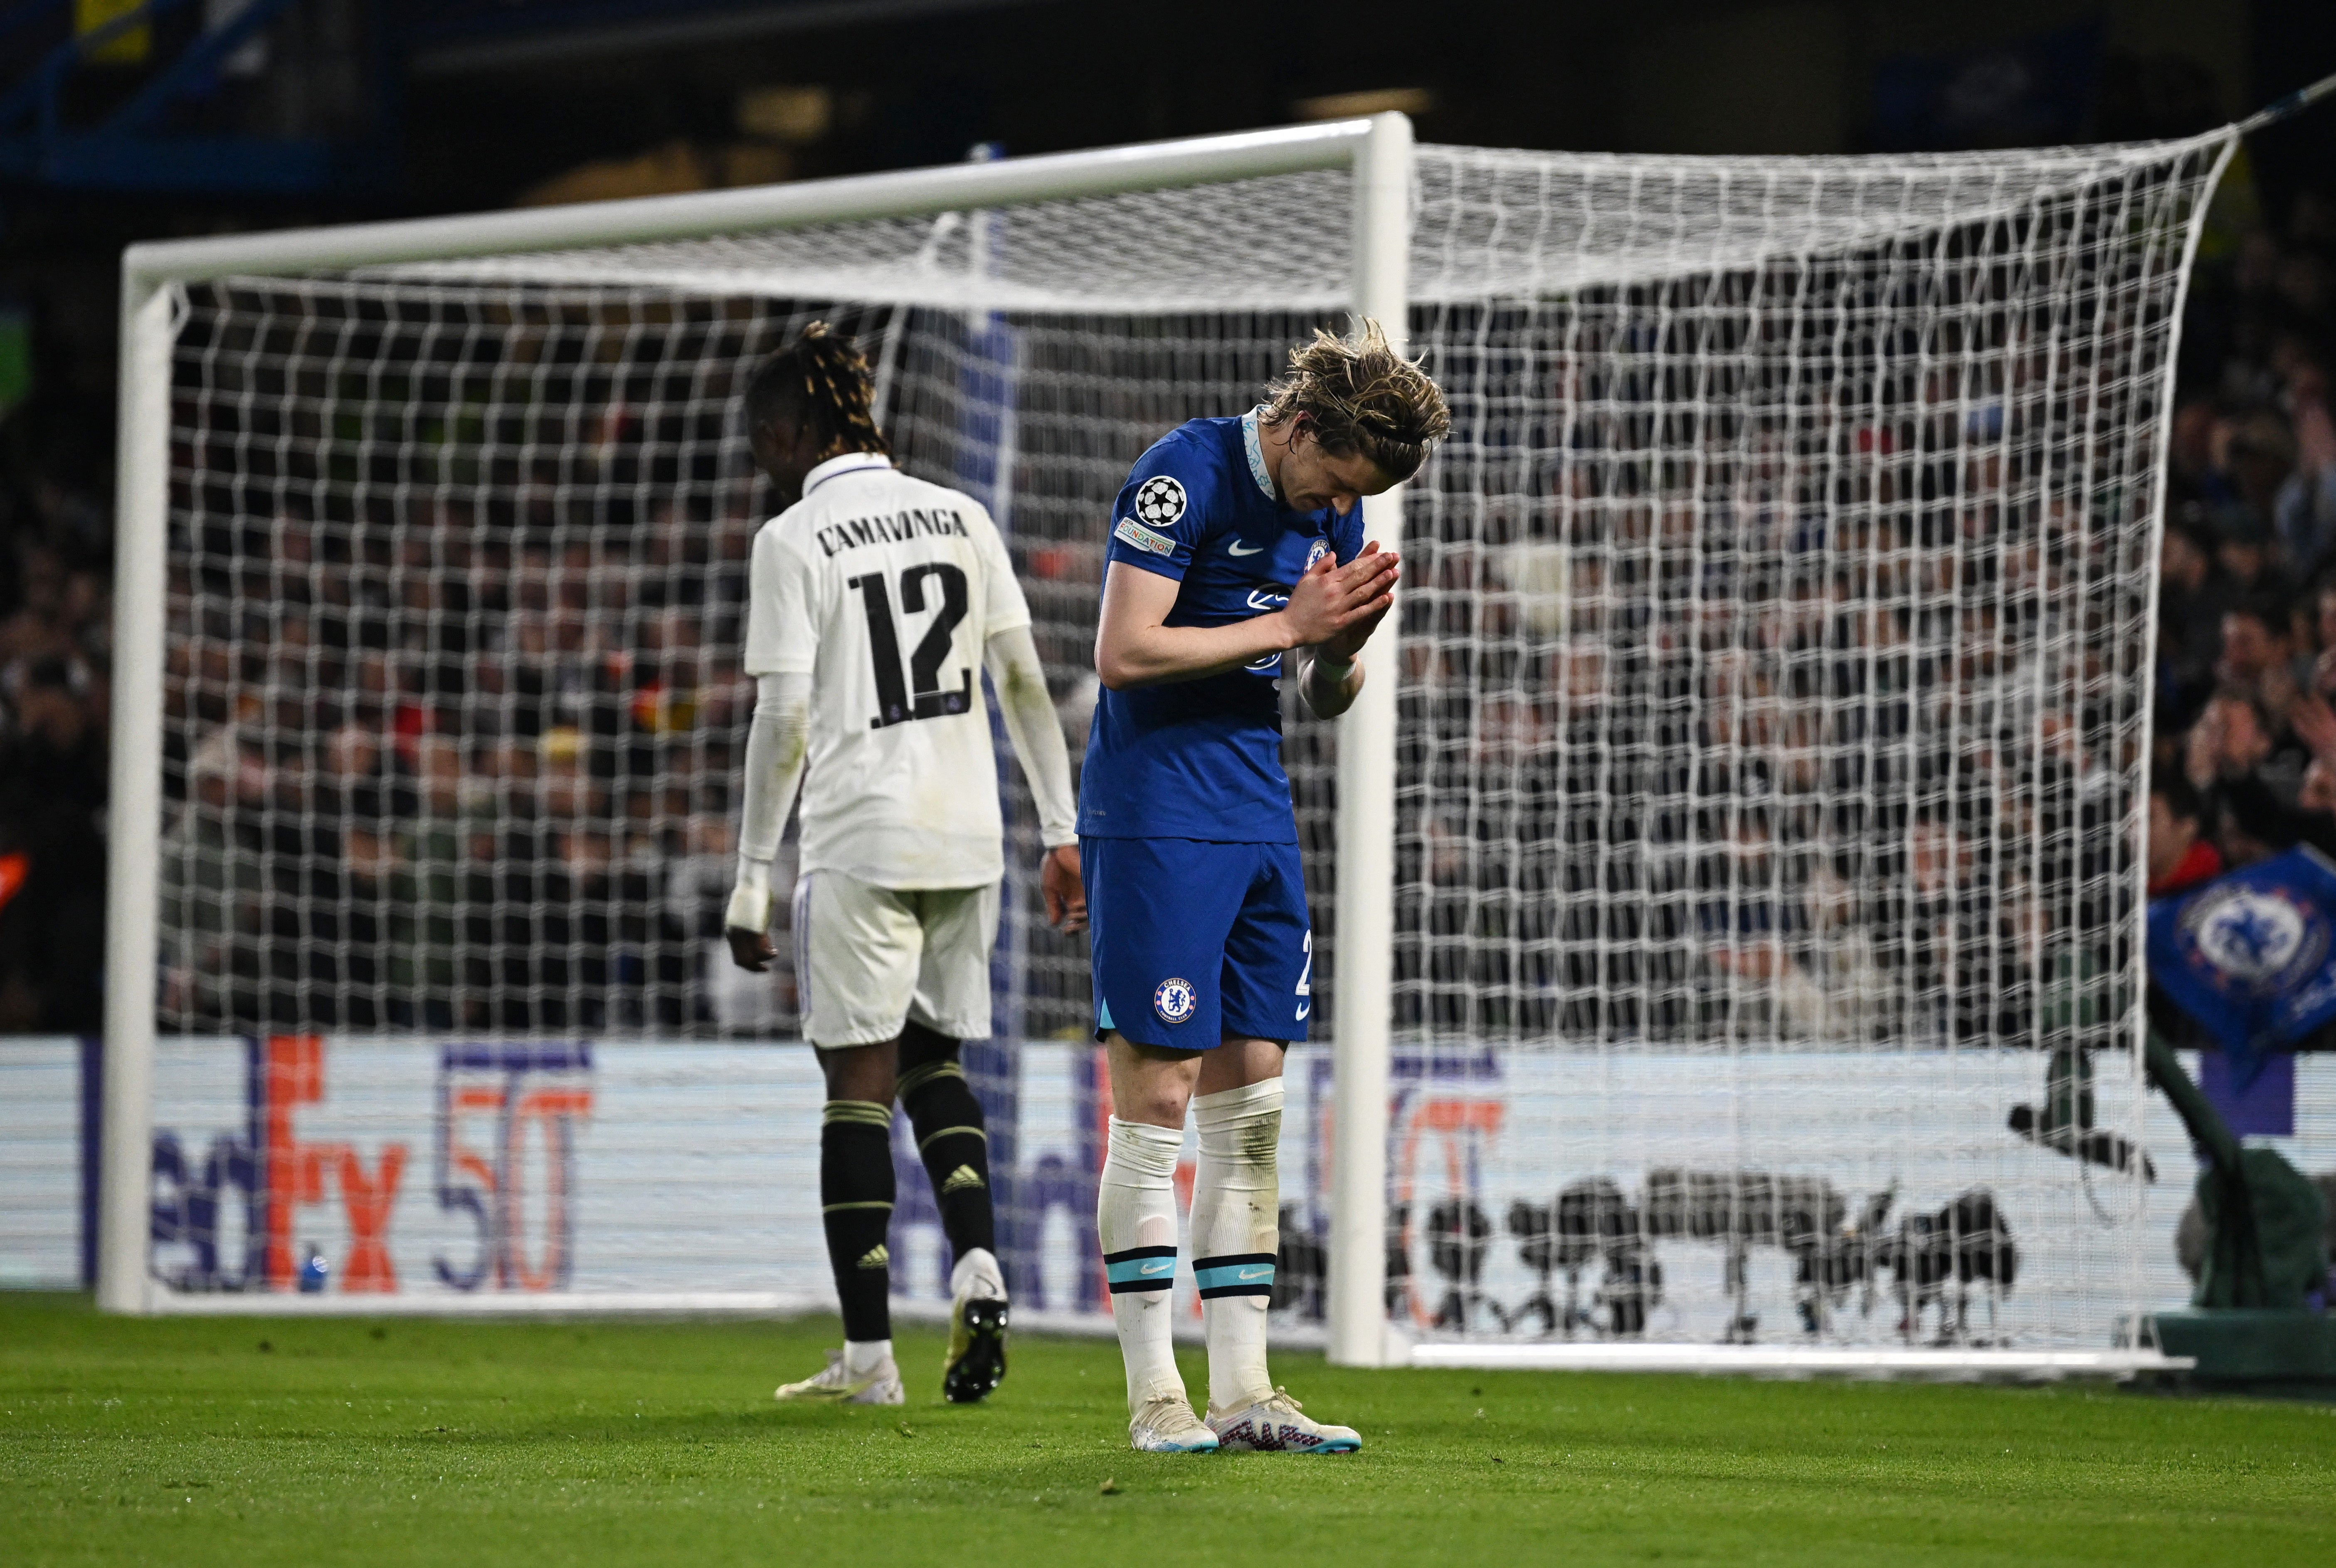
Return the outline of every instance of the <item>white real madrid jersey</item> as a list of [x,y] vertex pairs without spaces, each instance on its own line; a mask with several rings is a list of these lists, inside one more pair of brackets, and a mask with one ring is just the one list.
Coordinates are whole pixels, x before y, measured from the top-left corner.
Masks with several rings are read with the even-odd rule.
[[803,500],[763,526],[754,542],[745,664],[746,674],[807,674],[813,677],[809,754],[802,798],[801,869],[834,871],[897,890],[981,886],[1002,876],[1001,826],[990,726],[980,684],[984,648],[991,635],[1031,621],[1002,540],[985,509],[962,493],[907,476],[877,453],[852,453],[821,463],[806,478]]

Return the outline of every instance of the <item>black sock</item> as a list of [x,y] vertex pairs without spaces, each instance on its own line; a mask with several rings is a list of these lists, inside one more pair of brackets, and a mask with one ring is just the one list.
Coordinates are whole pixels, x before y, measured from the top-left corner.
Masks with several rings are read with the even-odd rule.
[[889,1253],[886,1242],[895,1192],[891,1150],[891,1110],[871,1102],[830,1099],[823,1109],[821,1147],[821,1190],[823,1224],[847,1340],[861,1342],[889,1339]]
[[899,1077],[900,1100],[910,1116],[953,1257],[960,1259],[976,1248],[996,1252],[995,1222],[987,1140],[982,1109],[955,1057],[957,1043],[910,1024],[920,1041],[904,1032],[902,1055],[929,1055],[929,1059],[903,1069]]

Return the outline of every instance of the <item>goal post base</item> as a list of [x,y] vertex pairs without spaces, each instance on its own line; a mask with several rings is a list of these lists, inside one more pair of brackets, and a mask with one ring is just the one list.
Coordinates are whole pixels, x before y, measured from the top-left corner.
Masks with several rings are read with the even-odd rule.
[[2309,1310],[2193,1309],[2149,1314],[2140,1337],[2192,1363],[2190,1381],[2204,1387],[2312,1387],[2320,1390],[2336,1389],[2336,1318]]
[[1423,1344],[1414,1348],[1408,1364],[1422,1368],[1689,1373],[1772,1377],[1834,1376],[1914,1379],[2049,1381],[2072,1378],[2121,1379],[2149,1372],[2188,1371],[2193,1360],[2151,1349],[2055,1350],[1914,1349],[1625,1343],[1572,1344]]
[[[149,1291],[144,1310],[151,1316],[269,1319],[362,1320],[386,1319],[506,1321],[595,1320],[786,1320],[836,1313],[832,1296],[807,1291],[483,1291],[476,1293],[388,1294],[267,1291],[185,1292],[158,1288]],[[1116,1329],[1107,1314],[1015,1307],[1011,1320],[1015,1332],[1060,1338],[1111,1339]],[[947,1326],[950,1304],[932,1300],[894,1300],[890,1308],[894,1321],[921,1327]],[[1276,1325],[1271,1341],[1279,1349],[1322,1350],[1327,1336],[1319,1325]],[[1195,1319],[1175,1325],[1178,1343],[1202,1344],[1202,1323]]]
[[[2069,1378],[2126,1379],[2146,1374],[2190,1373],[2199,1367],[2198,1358],[2144,1348],[2078,1350],[1616,1343],[1416,1342],[1397,1326],[1388,1325],[1383,1359],[1371,1363],[1333,1362],[1390,1368],[1681,1373],[1788,1378],[1826,1376],[1918,1380],[2054,1381]],[[155,1316],[318,1320],[424,1319],[492,1321],[598,1320],[786,1320],[833,1313],[833,1299],[818,1293],[782,1291],[584,1291],[400,1294],[258,1292],[184,1292],[157,1288],[148,1293],[146,1310]],[[1111,1319],[1094,1313],[1017,1308],[1013,1321],[1018,1332],[1050,1337],[1108,1339],[1114,1332]],[[897,1321],[926,1328],[948,1323],[949,1306],[935,1300],[894,1300],[891,1312]],[[1275,1325],[1273,1347],[1289,1351],[1324,1351],[1328,1337],[1319,1325]],[[1201,1323],[1178,1324],[1179,1342],[1200,1343]]]

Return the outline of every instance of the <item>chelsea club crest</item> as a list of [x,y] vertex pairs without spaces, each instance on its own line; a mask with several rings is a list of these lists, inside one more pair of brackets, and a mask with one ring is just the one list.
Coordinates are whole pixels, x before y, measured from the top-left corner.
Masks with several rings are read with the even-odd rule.
[[2274,994],[2289,988],[2319,964],[2328,950],[2330,935],[2325,920],[2282,888],[2263,888],[2237,884],[2214,888],[2184,912],[2181,932],[2185,944],[2220,976],[2220,989]]
[[1160,982],[1154,991],[1153,1003],[1155,1012],[1163,1022],[1173,1025],[1182,1024],[1192,1018],[1196,1008],[1197,998],[1195,988],[1186,979],[1172,977]]

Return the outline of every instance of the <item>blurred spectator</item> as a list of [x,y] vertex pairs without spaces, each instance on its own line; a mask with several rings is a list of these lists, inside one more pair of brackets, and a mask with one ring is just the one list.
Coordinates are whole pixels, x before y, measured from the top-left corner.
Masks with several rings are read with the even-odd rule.
[[0,744],[0,1031],[90,1032],[100,1027],[105,880],[104,847],[98,827],[99,804],[104,798],[105,745],[88,696],[87,678],[55,652],[45,652],[12,668],[9,694],[16,725]]
[[[2248,550],[2259,570],[2271,540],[2269,523],[2295,461],[2295,441],[2284,420],[2271,408],[2260,408],[2219,423],[2209,448],[2215,463],[2208,480],[2209,496],[2216,502],[2224,530],[2225,550]],[[2289,564],[2306,570],[2316,562],[2290,560]],[[2253,575],[2234,568],[2234,574],[2252,581]]]
[[2253,595],[2266,587],[2264,573],[2271,560],[2272,534],[2265,517],[2244,502],[2226,500],[2213,507],[2210,517],[2214,533],[2215,560],[2239,595]]
[[2265,595],[2254,595],[2238,601],[2224,614],[2222,624],[2222,655],[2214,670],[2219,685],[2226,692],[2255,704],[2267,714],[2284,714],[2299,689],[2290,664],[2289,627],[2284,606]]
[[2147,894],[2154,898],[2179,892],[2222,873],[2224,867],[2218,850],[2203,836],[2205,811],[2199,794],[2179,774],[2153,776],[2150,794],[2147,845],[2148,877]]
[[2240,599],[2236,586],[2216,560],[2211,541],[2191,521],[2169,521],[2161,542],[2159,657],[2168,716],[2177,725],[2188,722],[2212,688],[2214,666],[2223,656],[2224,618]]
[[2331,338],[2331,241],[2319,193],[2301,193],[2280,223],[2255,219],[2227,253],[2200,264],[2185,339],[2221,350],[2211,362],[2185,358],[2169,453],[2169,517],[2162,558],[2157,684],[2161,760],[2172,753],[2179,767],[2163,770],[2151,799],[2150,889],[2154,896],[2193,884],[2201,867],[2242,864],[2302,842],[2336,852],[2336,435],[2327,399]]

